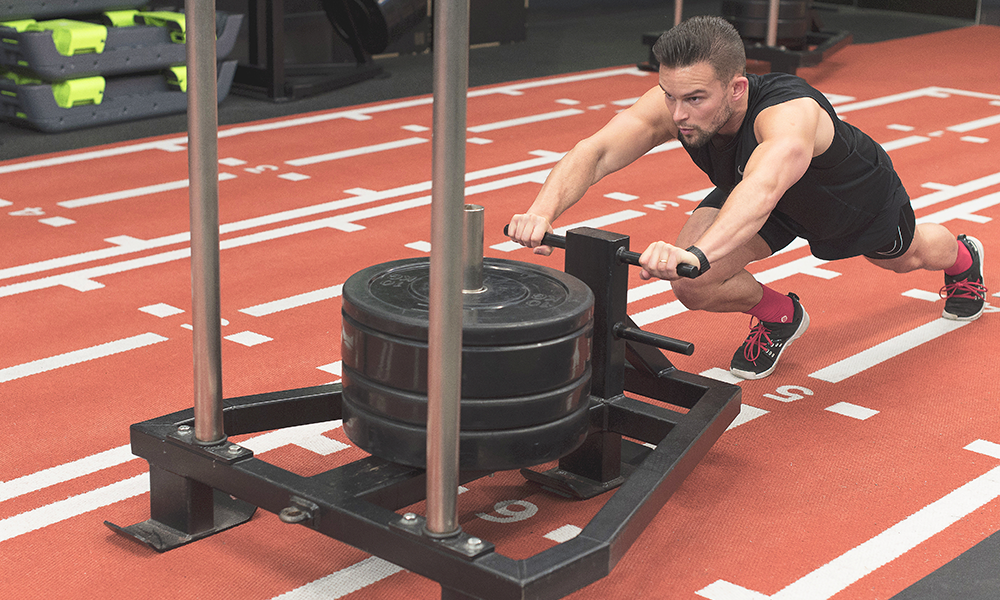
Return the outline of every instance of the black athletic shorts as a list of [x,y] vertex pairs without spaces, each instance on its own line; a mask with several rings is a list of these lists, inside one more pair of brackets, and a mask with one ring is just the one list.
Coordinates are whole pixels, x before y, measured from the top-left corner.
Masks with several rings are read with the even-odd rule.
[[[903,255],[909,248],[913,240],[915,228],[915,214],[908,199],[899,198],[903,201],[894,224],[889,226],[892,220],[890,215],[880,215],[868,230],[849,240],[838,240],[834,242],[809,241],[813,255],[826,260],[833,260],[861,255],[875,259],[892,259]],[[789,245],[799,234],[793,229],[778,215],[773,213],[757,233],[768,245],[772,254]],[[698,208],[707,207],[720,209],[729,195],[725,190],[716,188],[699,204]],[[899,193],[905,194],[905,190],[899,187]]]

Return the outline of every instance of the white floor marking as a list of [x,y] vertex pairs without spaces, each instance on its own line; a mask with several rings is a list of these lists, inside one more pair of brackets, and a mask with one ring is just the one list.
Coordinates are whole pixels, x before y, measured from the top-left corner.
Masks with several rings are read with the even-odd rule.
[[911,289],[901,294],[902,296],[926,301],[931,302],[936,302],[941,300],[939,293],[926,291],[927,290]]
[[825,410],[838,414],[860,420],[865,420],[879,413],[879,411],[860,406],[846,402],[840,402],[826,408]]
[[1000,115],[992,115],[994,116],[987,117],[964,123],[948,127],[947,128],[948,131],[959,133],[963,133],[995,125],[1000,124]]
[[404,245],[405,247],[421,252],[431,252],[431,246],[430,242],[419,240]]
[[991,139],[974,136],[964,136],[959,139],[962,141],[980,144],[984,144],[988,143]]
[[566,110],[556,111],[511,119],[469,127],[468,131],[475,133],[481,133],[547,121],[579,115],[586,112],[578,109],[564,109]]
[[25,377],[121,353],[166,341],[168,338],[152,333],[147,333],[114,341],[87,348],[33,361],[25,364],[0,369],[0,384]]
[[132,453],[130,445],[125,445],[74,461],[46,469],[5,482],[0,482],[0,502],[68,481],[85,475],[128,462],[136,458]]
[[341,296],[343,284],[336,285],[261,304],[251,307],[239,310],[239,312],[258,317],[264,316],[314,303],[331,299]]
[[630,303],[663,293],[671,290],[671,285],[669,281],[659,279],[655,279],[647,283],[628,290],[627,295],[627,303]]
[[[127,199],[137,198],[179,189],[187,189],[189,185],[189,179],[176,181],[107,193],[66,201],[58,202],[57,205],[66,208],[77,208]],[[218,176],[220,182],[235,179],[235,175],[221,172]]]
[[571,524],[567,524],[548,533],[543,536],[545,538],[558,543],[562,543],[574,538],[582,532],[581,528]]
[[364,588],[390,576],[403,571],[401,567],[374,556],[276,597],[272,600],[335,600]]
[[916,223],[943,223],[955,219],[974,221],[981,220],[989,221],[989,217],[980,217],[975,213],[1000,204],[1000,192],[996,192],[976,199],[957,204],[928,215],[925,215],[917,219]]
[[76,221],[63,217],[57,216],[42,219],[38,219],[40,223],[54,227],[61,227],[74,224],[76,223]]
[[149,491],[148,472],[134,477],[16,515],[0,521],[0,542],[22,535],[97,509],[144,493]]
[[883,143],[881,145],[886,152],[887,152],[915,145],[931,141],[931,138],[923,136],[915,135],[914,136],[910,136],[889,142]]
[[139,310],[157,317],[162,318],[186,312],[183,310],[164,303],[157,303],[159,304],[145,306],[138,309]]
[[403,148],[421,144],[431,141],[427,138],[415,137],[400,140],[344,150],[296,159],[285,161],[285,164],[292,166],[304,166],[381,152]]
[[[771,596],[765,595],[722,580],[717,581],[697,592],[701,596],[710,600],[826,600],[883,566],[894,560],[976,510],[1000,496],[1000,467],[996,467],[916,512],[883,532],[855,547],[808,574]],[[975,452],[983,445],[975,442],[965,448]]]
[[953,321],[939,318],[925,324],[817,371],[811,373],[809,377],[832,383],[838,383],[905,352],[971,323],[967,321]]
[[274,340],[272,338],[249,331],[244,331],[239,333],[227,336],[224,339],[240,344],[247,347],[251,347]]

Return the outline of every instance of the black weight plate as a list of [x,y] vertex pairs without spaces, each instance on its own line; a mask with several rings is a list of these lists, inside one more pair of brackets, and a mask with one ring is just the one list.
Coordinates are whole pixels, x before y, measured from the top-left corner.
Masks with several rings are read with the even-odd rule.
[[[590,372],[588,368],[580,377],[566,385],[556,389],[523,396],[503,398],[481,398],[462,396],[460,408],[460,430],[497,430],[533,426],[558,420],[575,411],[588,400]],[[374,414],[396,421],[422,426],[427,422],[427,396],[380,385],[345,366],[343,370],[343,396],[346,400]]]
[[[583,327],[591,318],[593,307],[593,294],[583,282],[563,272],[546,267],[515,261],[488,258],[484,260],[483,279],[486,292],[464,295],[463,346],[491,346],[528,343],[564,336]],[[343,313],[374,330],[405,338],[427,341],[429,282],[429,258],[399,260],[372,266],[355,273],[344,284],[342,298]]]
[[[588,367],[592,340],[592,325],[588,322],[584,327],[557,338],[534,342],[496,346],[462,346],[462,397],[487,398],[520,396],[558,388],[578,379]],[[427,381],[428,347],[426,341],[409,339],[374,330],[356,321],[345,313],[342,320],[342,360],[345,369],[350,369],[367,379],[388,387],[426,395]]]
[[[584,403],[578,410],[557,421],[532,427],[492,431],[461,431],[459,441],[459,467],[464,470],[485,470],[494,471],[516,469],[533,466],[561,458],[579,447],[586,438],[589,427],[589,403]],[[368,412],[345,399],[343,403],[343,426],[349,440],[372,455],[394,462],[420,468],[426,468],[426,432],[425,428],[389,420]]]

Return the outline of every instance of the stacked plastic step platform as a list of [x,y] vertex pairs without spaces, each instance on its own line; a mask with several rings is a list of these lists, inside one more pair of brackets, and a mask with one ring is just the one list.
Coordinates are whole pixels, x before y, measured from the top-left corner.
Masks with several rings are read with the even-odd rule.
[[[40,2],[36,0],[6,0],[0,4],[0,119],[48,132],[55,132],[184,112],[187,108],[185,26],[184,14],[174,10],[151,10],[143,0],[69,0]],[[236,71],[237,60],[225,60],[235,44],[244,16],[219,12],[216,16],[218,71],[218,98],[220,102],[227,96]]]

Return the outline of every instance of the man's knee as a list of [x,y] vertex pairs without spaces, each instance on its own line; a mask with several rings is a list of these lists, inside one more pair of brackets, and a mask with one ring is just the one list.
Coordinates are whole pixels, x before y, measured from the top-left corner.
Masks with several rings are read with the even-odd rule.
[[671,286],[675,296],[681,303],[686,308],[690,310],[705,310],[709,305],[713,297],[708,288],[696,279],[692,280],[685,280],[683,279],[674,281]]

